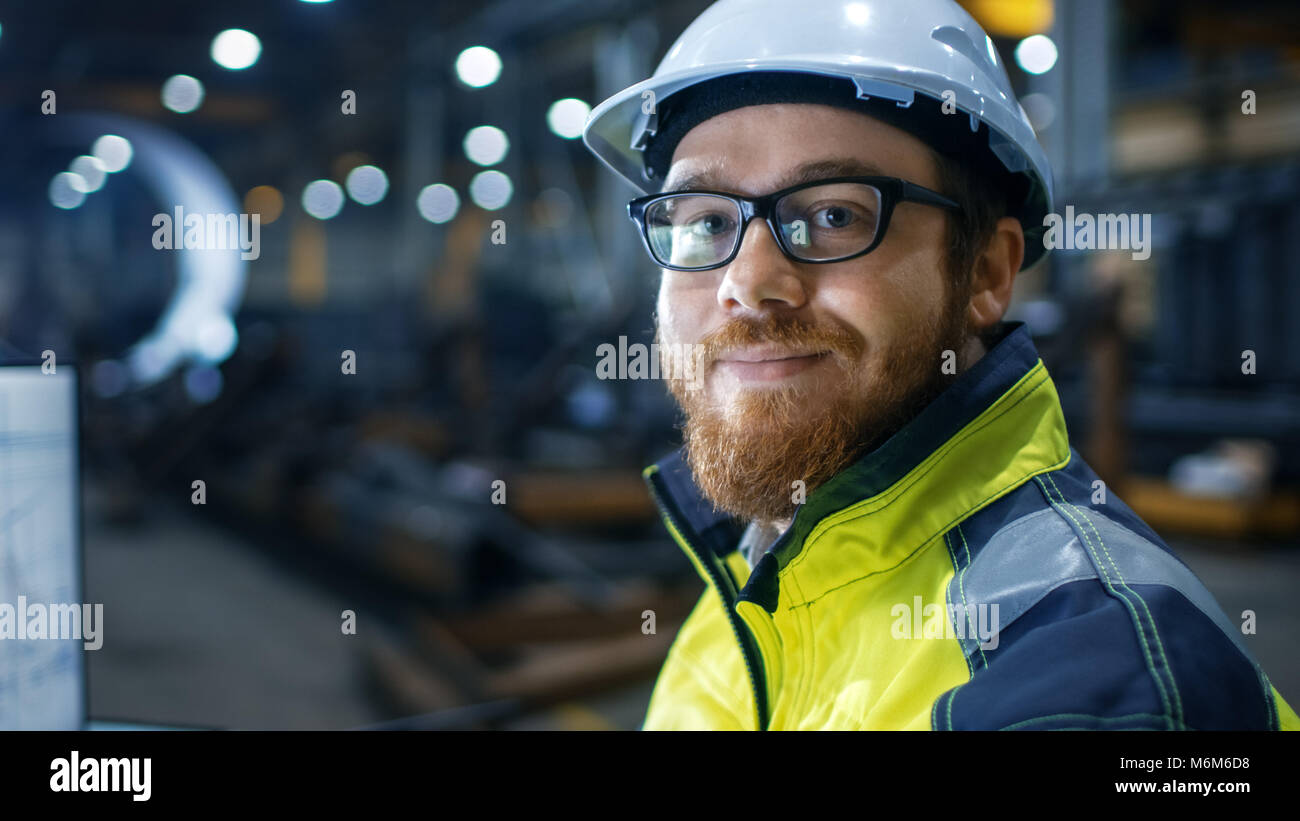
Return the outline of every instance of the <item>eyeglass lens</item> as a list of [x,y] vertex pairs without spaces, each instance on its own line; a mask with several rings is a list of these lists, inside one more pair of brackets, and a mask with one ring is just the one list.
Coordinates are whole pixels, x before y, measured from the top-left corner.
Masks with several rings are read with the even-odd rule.
[[[882,207],[882,195],[875,186],[859,183],[832,183],[797,190],[781,198],[775,205],[775,216],[783,241],[797,259],[805,261],[822,261],[851,256],[871,246],[875,239]],[[644,216],[650,248],[658,263],[688,268],[716,265],[730,256],[737,245],[742,215],[737,204],[727,198],[708,194],[680,194],[656,201],[647,208]]]

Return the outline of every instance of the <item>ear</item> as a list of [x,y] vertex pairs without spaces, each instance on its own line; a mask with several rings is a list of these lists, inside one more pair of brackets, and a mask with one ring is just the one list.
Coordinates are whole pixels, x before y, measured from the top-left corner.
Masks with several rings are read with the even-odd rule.
[[1024,258],[1025,242],[1022,226],[1014,217],[1003,217],[998,221],[984,250],[976,260],[971,273],[971,291],[969,314],[972,330],[979,333],[991,327],[1002,319],[1011,301],[1014,280]]

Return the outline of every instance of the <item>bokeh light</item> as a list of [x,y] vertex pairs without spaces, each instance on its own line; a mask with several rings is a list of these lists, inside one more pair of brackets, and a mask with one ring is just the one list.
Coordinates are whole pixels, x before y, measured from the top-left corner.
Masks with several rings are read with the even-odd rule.
[[565,139],[574,139],[580,137],[590,112],[590,107],[586,102],[576,98],[566,98],[555,101],[550,107],[547,114],[547,120],[548,126],[553,133]]
[[491,126],[484,125],[471,129],[463,140],[463,147],[467,157],[475,163],[481,166],[490,166],[501,162],[509,151],[509,140],[506,134],[501,129]]
[[417,198],[417,208],[421,216],[425,219],[436,224],[446,223],[454,218],[459,209],[460,199],[455,190],[448,185],[439,183],[427,186],[421,190]]
[[345,183],[349,195],[355,201],[363,205],[372,205],[381,201],[388,191],[389,183],[387,176],[380,168],[372,165],[363,165],[355,168],[348,174]]
[[310,183],[305,187],[302,197],[302,204],[305,211],[312,216],[322,220],[331,219],[341,211],[345,199],[342,187],[330,180],[317,180]]
[[111,134],[102,136],[95,141],[92,148],[93,155],[98,158],[103,165],[106,172],[113,173],[120,172],[130,165],[133,154],[133,149],[130,141],[120,136]]
[[204,96],[204,88],[202,82],[189,75],[179,74],[171,77],[165,82],[162,88],[162,101],[164,106],[170,110],[179,113],[189,113],[197,109],[202,103]]
[[455,62],[455,68],[458,78],[467,85],[474,88],[481,88],[490,85],[498,79],[502,66],[502,61],[496,52],[484,46],[475,46],[463,50],[458,56]]
[[262,46],[259,39],[252,33],[242,29],[228,29],[218,34],[213,40],[211,48],[211,57],[218,65],[231,70],[241,70],[252,66],[259,58]]
[[509,176],[499,171],[492,170],[481,172],[472,179],[469,187],[470,197],[475,204],[486,210],[497,210],[508,204],[513,194],[513,186]]

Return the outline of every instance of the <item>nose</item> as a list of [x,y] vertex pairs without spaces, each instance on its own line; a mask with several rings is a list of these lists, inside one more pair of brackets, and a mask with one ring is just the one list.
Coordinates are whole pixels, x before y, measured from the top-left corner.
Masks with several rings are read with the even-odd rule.
[[725,274],[717,292],[718,303],[726,310],[734,310],[739,306],[756,312],[767,311],[780,307],[796,309],[807,303],[807,294],[797,263],[785,256],[769,228],[761,218],[755,216],[750,222],[737,255],[725,269]]

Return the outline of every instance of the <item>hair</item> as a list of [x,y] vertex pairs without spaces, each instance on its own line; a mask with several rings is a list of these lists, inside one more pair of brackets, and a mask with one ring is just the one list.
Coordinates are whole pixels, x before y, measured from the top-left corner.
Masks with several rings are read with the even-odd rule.
[[[998,221],[1011,212],[1006,187],[994,180],[987,171],[976,167],[960,156],[941,152],[932,148],[931,153],[936,167],[939,192],[961,205],[961,211],[946,211],[945,246],[945,266],[950,296],[966,296],[969,292],[973,268],[991,239]],[[988,348],[998,334],[995,325],[981,332],[981,340]]]

